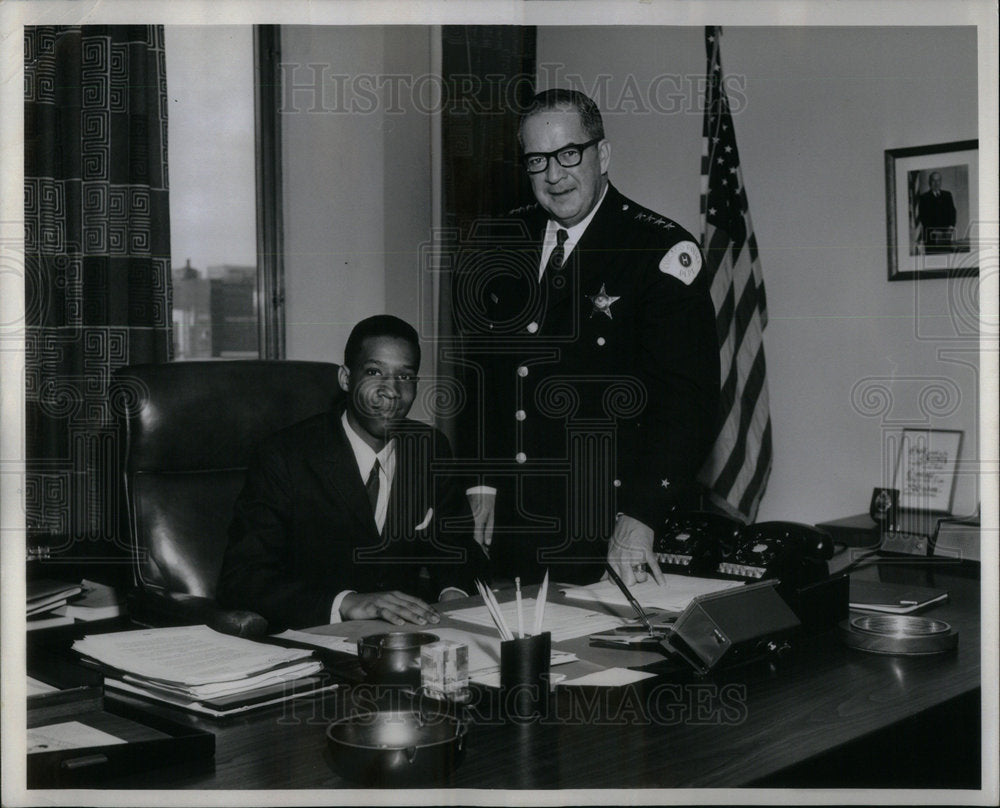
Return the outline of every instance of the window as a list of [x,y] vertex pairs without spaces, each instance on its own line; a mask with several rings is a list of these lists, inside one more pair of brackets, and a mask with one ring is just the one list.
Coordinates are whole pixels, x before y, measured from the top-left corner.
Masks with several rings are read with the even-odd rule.
[[280,256],[273,246],[280,226],[273,183],[278,174],[272,85],[266,79],[276,49],[277,29],[271,26],[165,26],[165,40],[169,105],[168,130],[173,301],[174,360],[254,358],[282,356],[280,283],[276,283]]

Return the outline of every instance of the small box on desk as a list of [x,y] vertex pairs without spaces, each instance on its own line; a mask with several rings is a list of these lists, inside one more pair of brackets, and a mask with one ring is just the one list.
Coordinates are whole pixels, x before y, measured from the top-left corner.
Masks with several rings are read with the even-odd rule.
[[952,559],[963,562],[981,562],[981,524],[977,521],[953,519],[941,519],[932,542],[932,551],[933,555]]
[[215,737],[212,733],[173,721],[122,702],[104,699],[102,687],[86,686],[28,696],[27,716],[27,787],[32,788],[76,787],[99,784],[103,778],[123,773],[132,773],[183,761],[198,765],[214,765]]
[[878,545],[881,539],[880,528],[868,513],[864,513],[835,520],[817,523],[817,527],[821,528],[827,531],[835,542],[850,547],[868,547]]

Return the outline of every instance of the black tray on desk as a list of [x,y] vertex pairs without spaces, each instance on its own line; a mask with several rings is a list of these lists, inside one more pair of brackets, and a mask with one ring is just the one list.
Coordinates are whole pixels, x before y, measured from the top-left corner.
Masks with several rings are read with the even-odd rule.
[[77,721],[121,738],[125,743],[31,753],[27,755],[27,788],[51,788],[99,785],[103,779],[124,773],[133,773],[185,760],[210,769],[214,766],[215,736],[210,732],[185,725],[116,701],[105,701],[101,686],[88,686],[35,695],[28,698],[27,728],[43,727],[70,721]]

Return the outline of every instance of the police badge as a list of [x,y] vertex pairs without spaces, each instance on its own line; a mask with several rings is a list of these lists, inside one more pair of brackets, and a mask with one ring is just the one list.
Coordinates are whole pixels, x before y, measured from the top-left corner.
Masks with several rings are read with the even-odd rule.
[[595,313],[604,313],[609,319],[613,319],[611,309],[611,305],[620,299],[620,296],[612,296],[607,293],[606,288],[606,284],[603,283],[598,293],[592,296],[585,296],[593,303],[593,309],[590,315],[592,318]]

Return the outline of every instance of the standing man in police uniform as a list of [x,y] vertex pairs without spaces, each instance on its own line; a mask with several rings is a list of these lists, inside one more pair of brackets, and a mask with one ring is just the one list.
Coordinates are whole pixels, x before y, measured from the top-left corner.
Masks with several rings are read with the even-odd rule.
[[714,313],[699,245],[681,226],[626,199],[607,180],[612,150],[595,102],[577,91],[551,90],[537,95],[522,119],[519,136],[536,203],[477,229],[477,233],[491,232],[490,244],[469,243],[460,260],[456,313],[465,338],[464,366],[469,400],[459,420],[463,446],[472,446],[479,473],[468,493],[477,524],[477,539],[490,555],[496,576],[533,581],[549,569],[554,580],[596,581],[607,558],[628,583],[645,579],[647,567],[660,580],[652,549],[654,531],[676,503],[688,507],[695,477],[714,438],[719,396],[719,360]]

